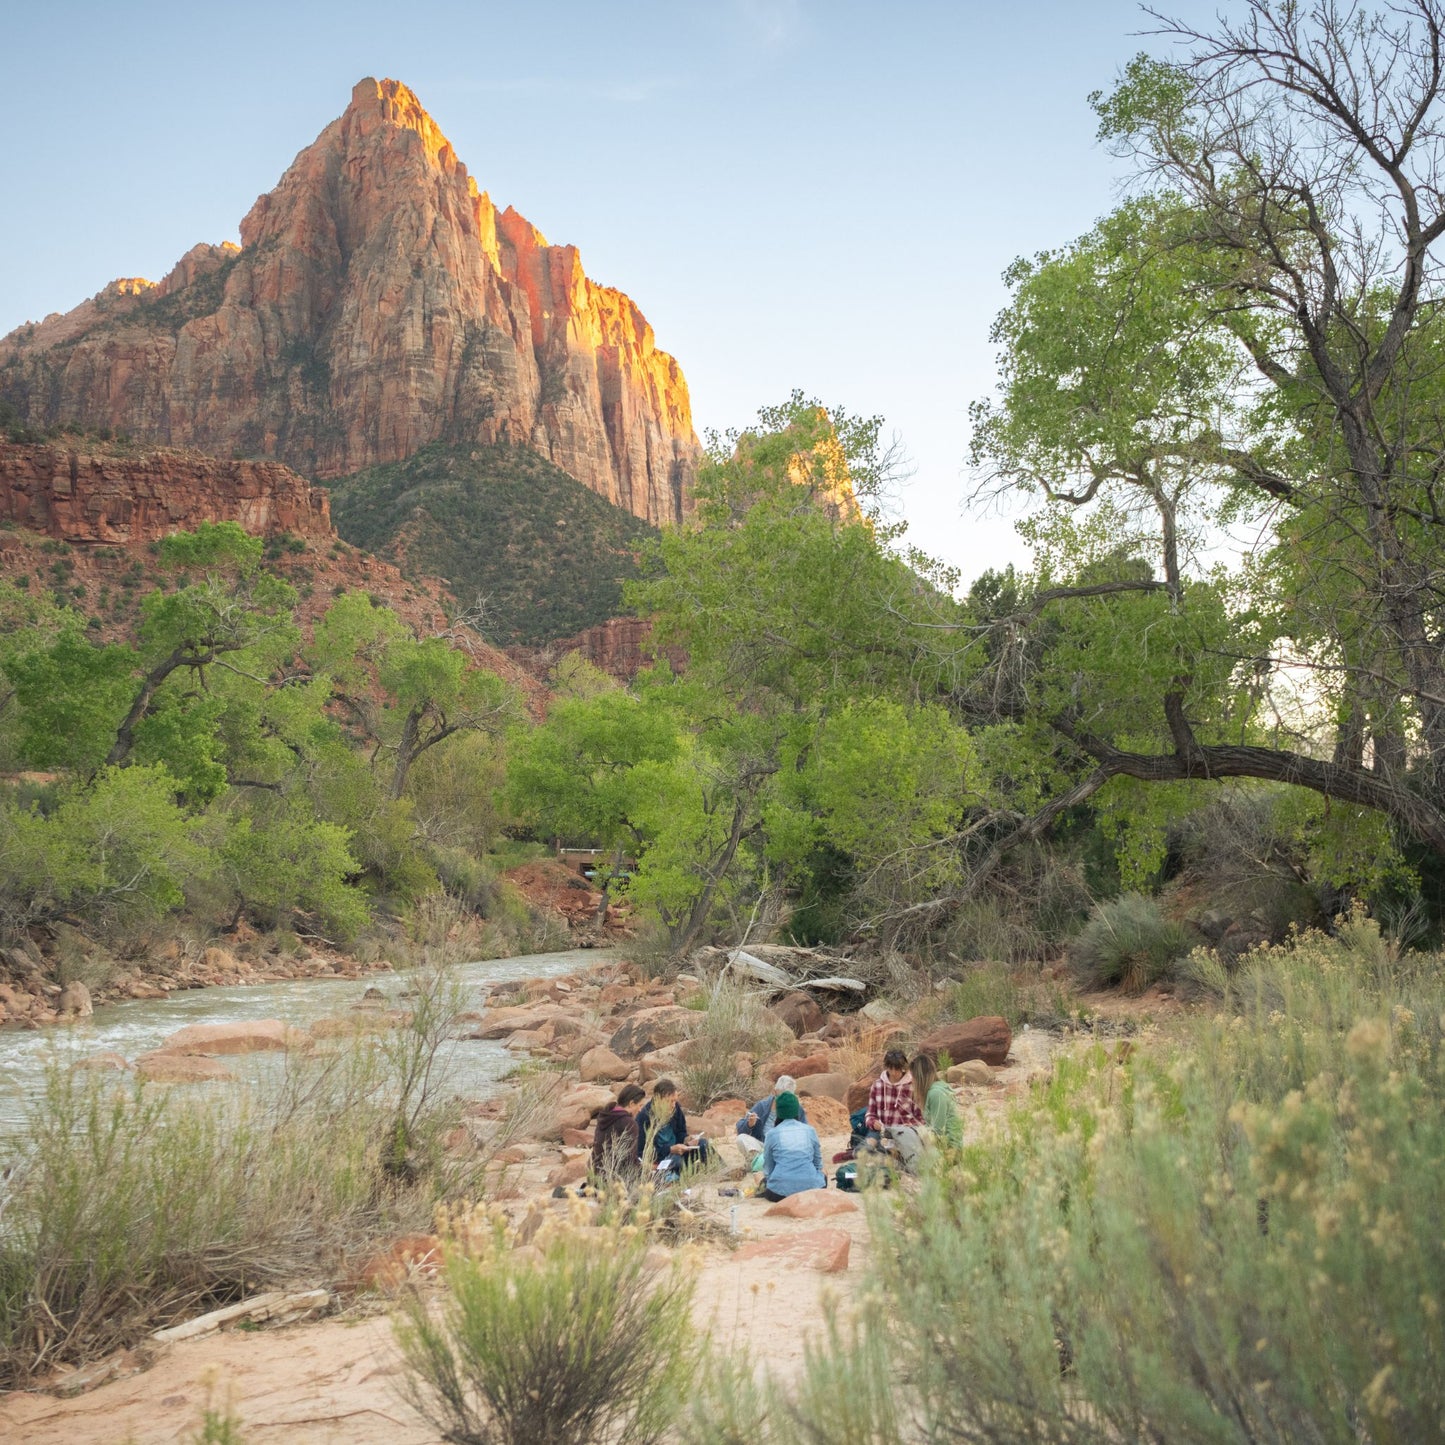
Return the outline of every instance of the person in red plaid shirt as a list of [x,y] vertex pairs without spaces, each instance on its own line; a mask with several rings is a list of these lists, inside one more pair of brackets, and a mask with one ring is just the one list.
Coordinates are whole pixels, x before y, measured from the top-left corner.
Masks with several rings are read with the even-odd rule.
[[913,1094],[907,1056],[901,1049],[889,1049],[884,1058],[884,1071],[871,1087],[868,1098],[865,1122],[866,1129],[876,1138],[886,1126],[917,1126],[923,1124],[923,1116]]

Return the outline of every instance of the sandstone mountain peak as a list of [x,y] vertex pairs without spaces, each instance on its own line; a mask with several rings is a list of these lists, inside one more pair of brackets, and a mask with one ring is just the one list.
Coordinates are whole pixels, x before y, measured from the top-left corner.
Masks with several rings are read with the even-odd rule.
[[0,342],[0,394],[31,424],[113,428],[153,442],[196,447],[221,456],[275,457],[308,474],[330,478],[409,456],[434,441],[531,448],[612,502],[655,524],[678,519],[687,511],[698,452],[685,379],[631,299],[588,278],[574,246],[554,246],[513,208],[498,212],[414,93],[399,80],[366,78],[355,85],[347,110],[300,153],[273,190],[258,199],[240,224],[241,245],[197,245],[159,282],[117,281],[70,312],[17,330]]

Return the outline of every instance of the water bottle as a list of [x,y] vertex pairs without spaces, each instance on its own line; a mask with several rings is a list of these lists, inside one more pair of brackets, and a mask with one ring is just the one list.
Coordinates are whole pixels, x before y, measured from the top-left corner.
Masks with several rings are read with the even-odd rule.
[[730,1208],[729,1215],[729,1231],[732,1236],[738,1236],[740,1231],[739,1227],[740,1211],[740,1207],[738,1203],[733,1203]]

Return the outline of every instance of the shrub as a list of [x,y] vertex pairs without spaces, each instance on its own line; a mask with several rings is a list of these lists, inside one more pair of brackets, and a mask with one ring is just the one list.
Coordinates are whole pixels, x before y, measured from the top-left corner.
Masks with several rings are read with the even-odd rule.
[[[1178,1048],[1135,1052],[1123,1065],[1101,1048],[1057,1061],[1052,1079],[991,1137],[925,1175],[918,1194],[874,1215],[875,1256],[892,1264],[861,1313],[861,1342],[884,1356],[884,1376],[918,1439],[972,1442],[1165,1440],[1182,1445],[1308,1440],[1330,1445],[1438,1439],[1445,1380],[1445,1240],[1438,1226],[1438,1160],[1445,1155],[1445,982],[1440,959],[1400,960],[1311,934],[1293,947],[1259,951],[1226,983],[1223,1012],[1192,1024]],[[867,1398],[865,1359],[843,1373],[826,1352],[809,1359],[805,1387],[788,1408],[774,1408],[759,1440],[832,1439],[827,1399]],[[794,1426],[810,1402],[824,1411],[811,1438]]]
[[[190,1314],[299,1278],[331,1279],[338,1259],[364,1253],[382,1239],[429,1227],[438,1200],[468,1196],[478,1189],[482,1159],[448,1155],[440,1143],[456,1122],[455,1110],[431,1098],[422,1044],[408,1049],[403,1028],[383,1052],[364,1042],[289,1058],[278,1086],[228,1098],[202,1101],[142,1087],[118,1090],[113,1081],[56,1066],[28,1118],[25,1135],[4,1142],[0,1177],[8,1177],[0,1244],[0,1389],[24,1386],[58,1365],[96,1358]],[[390,1156],[399,1110],[408,1130],[404,1173]]]
[[679,1078],[691,1106],[701,1109],[751,1086],[751,1069],[745,1076],[739,1065],[740,1055],[756,1060],[776,1051],[793,1038],[790,1030],[766,1006],[764,995],[748,990],[731,979],[723,978],[712,985],[707,994],[705,1009],[684,1052]]
[[1003,1016],[1014,1028],[1025,1014],[1024,998],[1006,967],[998,964],[981,964],[968,969],[961,980],[951,985],[943,994],[943,1013],[949,1019],[966,1020],[982,1016]]
[[518,1258],[502,1220],[473,1217],[446,1251],[446,1296],[438,1312],[420,1295],[409,1298],[396,1327],[407,1370],[407,1394],[415,1407],[446,1439],[479,1445],[583,1445],[606,1439],[646,1445],[662,1439],[689,1390],[698,1357],[690,1320],[692,1282],[678,1266],[654,1280],[643,1269],[648,1235],[638,1228],[615,1224],[589,1228],[578,1218],[558,1228],[544,1228],[525,1257]]
[[1164,917],[1156,900],[1138,893],[1126,893],[1113,900],[1099,904],[1070,947],[1070,962],[1081,982],[1090,987],[1120,986],[1131,992],[1140,992],[1167,974],[1172,963],[1189,953],[1191,942],[1187,928]]

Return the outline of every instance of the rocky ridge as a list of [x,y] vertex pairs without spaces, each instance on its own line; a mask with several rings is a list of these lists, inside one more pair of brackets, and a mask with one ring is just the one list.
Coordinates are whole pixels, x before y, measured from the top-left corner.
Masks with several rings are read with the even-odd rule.
[[433,441],[499,443],[533,449],[613,503],[656,525],[687,513],[698,454],[686,384],[676,360],[658,348],[647,320],[627,295],[589,279],[574,246],[555,246],[514,210],[497,211],[413,93],[399,81],[367,79],[357,84],[345,113],[300,153],[274,190],[258,199],[241,224],[241,245],[197,245],[159,282],[119,279],[70,312],[19,328],[0,342],[0,393],[30,425],[120,429],[139,437],[220,454],[277,458],[313,476],[337,476],[408,456]]

